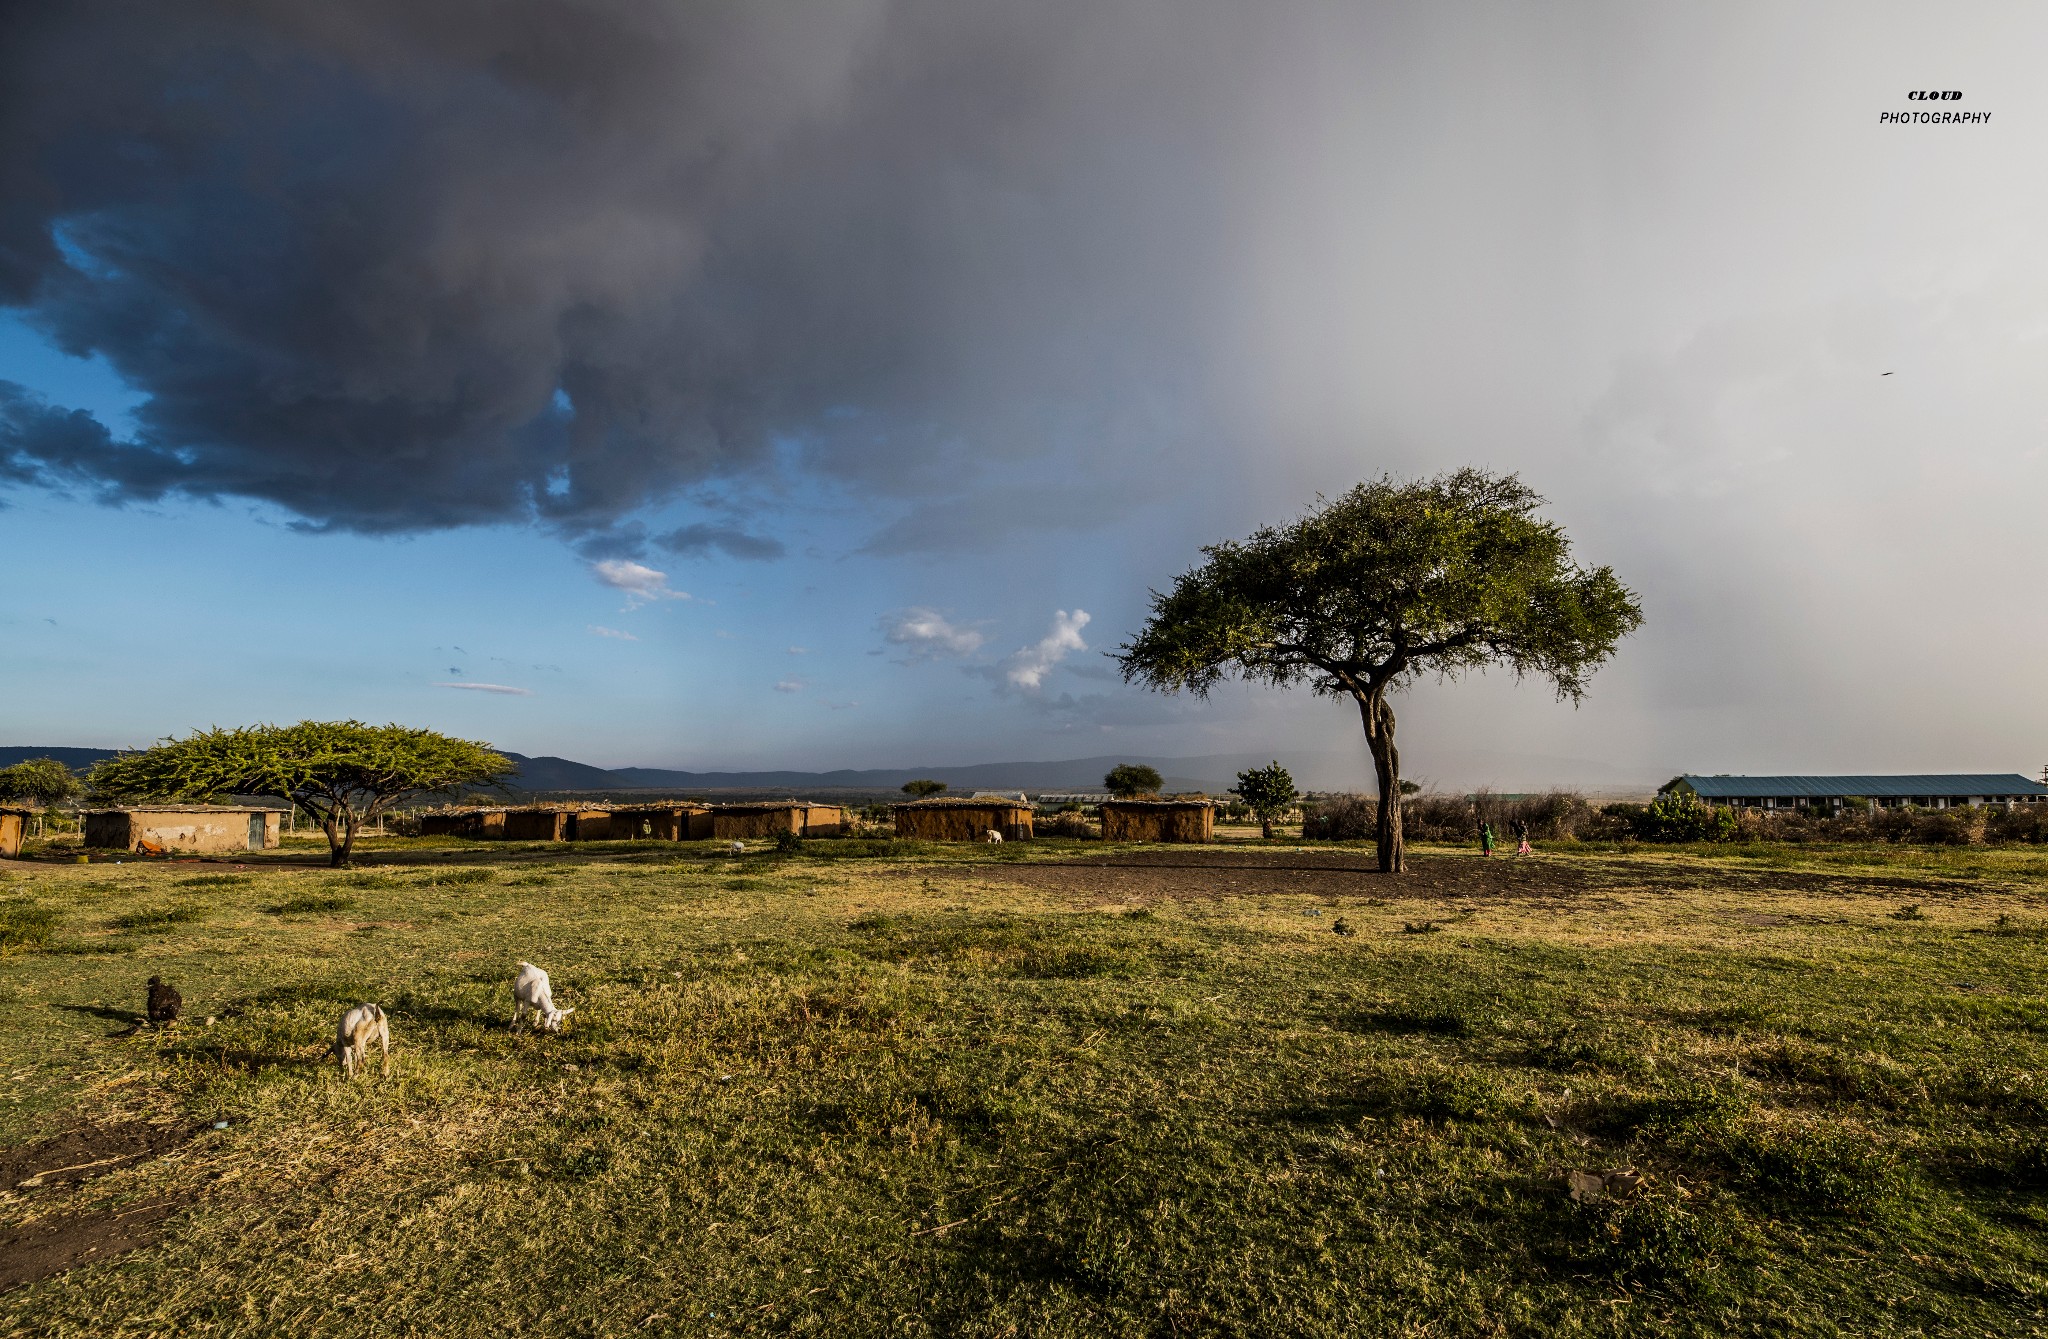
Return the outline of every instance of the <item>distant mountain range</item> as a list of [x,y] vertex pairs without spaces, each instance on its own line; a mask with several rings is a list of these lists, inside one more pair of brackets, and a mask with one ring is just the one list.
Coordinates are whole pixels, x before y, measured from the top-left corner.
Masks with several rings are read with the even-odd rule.
[[57,760],[75,772],[83,772],[99,761],[116,755],[116,750],[85,748],[30,746],[0,746],[0,768],[31,759],[50,758]]
[[605,770],[554,757],[529,758],[508,753],[520,765],[520,786],[535,790],[795,790],[894,791],[913,778],[944,781],[952,791],[992,790],[1065,791],[1100,790],[1106,771],[1121,762],[1146,763],[1160,770],[1167,790],[1219,791],[1234,783],[1234,771],[1267,762],[1223,754],[1202,758],[1135,758],[1122,755],[1049,762],[1014,762],[904,769],[843,769],[824,772],[791,771],[699,772],[632,767]]
[[[699,772],[634,767],[605,769],[553,756],[532,757],[506,751],[519,768],[514,787],[529,792],[642,790],[691,791],[894,791],[908,780],[926,778],[945,782],[951,790],[1002,789],[1040,791],[1099,790],[1105,773],[1119,762],[1147,763],[1161,771],[1167,791],[1222,791],[1234,782],[1235,771],[1263,764],[1267,759],[1250,755],[1213,755],[1195,758],[1136,758],[1120,755],[1052,762],[1001,763],[910,769],[844,769],[826,772],[791,771]],[[115,754],[116,750],[38,746],[0,746],[0,767],[32,758],[51,757],[79,772]]]
[[[1224,794],[1238,771],[1267,764],[1271,754],[1234,753],[1175,758],[1111,755],[1047,762],[1015,762],[917,768],[698,772],[638,767],[605,769],[554,756],[535,757],[504,751],[520,768],[513,787],[526,792],[658,791],[681,795],[703,792],[738,792],[749,795],[829,792],[843,794],[893,792],[911,778],[942,780],[952,790],[1099,791],[1105,772],[1120,762],[1147,763],[1161,772],[1165,791]],[[1456,793],[1481,785],[1504,791],[1541,790],[1555,785],[1574,786],[1602,796],[1647,795],[1661,778],[1650,779],[1592,760],[1526,754],[1449,750],[1407,759],[1412,769],[1420,761],[1432,769],[1412,776],[1429,788],[1441,787]],[[1374,780],[1362,743],[1353,751],[1281,751],[1280,756],[1302,788],[1321,791],[1370,790]],[[52,757],[81,772],[115,750],[38,746],[0,746],[0,767],[33,757]]]

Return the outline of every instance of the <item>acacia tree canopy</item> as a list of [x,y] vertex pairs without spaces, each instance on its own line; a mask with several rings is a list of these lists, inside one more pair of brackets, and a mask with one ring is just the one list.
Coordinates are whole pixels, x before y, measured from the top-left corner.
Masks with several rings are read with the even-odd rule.
[[15,801],[48,807],[80,794],[83,788],[77,777],[60,762],[50,758],[29,759],[0,770],[0,801]]
[[1123,798],[1158,792],[1163,783],[1163,778],[1157,770],[1149,765],[1124,763],[1116,765],[1105,775],[1104,786],[1112,795]]
[[948,788],[948,783],[933,779],[913,779],[904,783],[899,789],[915,798],[923,798],[945,792]]
[[290,800],[314,815],[329,839],[332,866],[346,866],[357,831],[402,797],[498,782],[517,770],[510,761],[483,744],[393,724],[376,728],[356,721],[304,723],[207,730],[100,762],[87,776],[93,794],[111,801],[209,801],[227,795],[274,796]]
[[1562,528],[1535,515],[1545,501],[1516,477],[1466,468],[1411,483],[1385,477],[1359,485],[1290,524],[1203,548],[1207,562],[1182,574],[1168,593],[1154,592],[1151,617],[1117,657],[1126,681],[1203,696],[1228,676],[1277,687],[1306,683],[1320,694],[1351,697],[1359,707],[1379,781],[1378,859],[1383,872],[1403,870],[1399,762],[1388,695],[1426,674],[1447,677],[1493,665],[1548,679],[1561,699],[1581,701],[1591,674],[1643,620],[1637,598],[1605,567],[1579,567]]

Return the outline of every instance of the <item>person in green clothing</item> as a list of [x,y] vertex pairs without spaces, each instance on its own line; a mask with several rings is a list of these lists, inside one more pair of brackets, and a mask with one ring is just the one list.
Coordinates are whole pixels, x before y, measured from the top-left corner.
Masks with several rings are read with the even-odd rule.
[[1479,834],[1483,855],[1490,858],[1493,853],[1495,839],[1493,830],[1489,822],[1482,818],[1479,824]]

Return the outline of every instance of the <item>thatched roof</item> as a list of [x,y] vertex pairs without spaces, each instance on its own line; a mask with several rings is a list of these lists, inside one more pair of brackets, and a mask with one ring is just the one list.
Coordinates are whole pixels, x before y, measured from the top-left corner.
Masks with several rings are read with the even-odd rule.
[[911,801],[895,805],[899,809],[975,808],[1031,808],[1030,802],[1008,797],[992,796],[976,797],[954,796],[940,796]]
[[169,803],[144,804],[98,807],[84,811],[88,815],[114,813],[161,813],[244,814],[262,812],[281,812],[265,805],[232,806],[186,803]]
[[1170,809],[1201,808],[1214,808],[1217,802],[1206,798],[1155,798],[1115,799],[1103,801],[1105,805],[1141,808]]

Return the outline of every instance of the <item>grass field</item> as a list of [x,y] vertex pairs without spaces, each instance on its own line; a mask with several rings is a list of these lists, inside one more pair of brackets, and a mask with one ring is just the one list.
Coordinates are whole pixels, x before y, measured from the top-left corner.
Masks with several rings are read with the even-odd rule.
[[[1797,849],[1551,852],[1526,863],[1423,850],[1408,880],[1371,875],[1366,851],[1285,847],[1121,851],[1093,843],[945,849],[839,843],[733,861],[705,847],[517,848],[389,840],[356,872],[266,864],[12,865],[0,881],[1,1275],[78,1266],[0,1293],[0,1334],[1627,1335],[2039,1334],[2048,1331],[2048,1026],[2048,857],[2007,850]],[[394,1072],[345,1083],[324,1054],[340,1011],[365,999],[392,1012]],[[509,1031],[509,980],[519,958],[546,966],[573,1018],[559,1037]],[[184,992],[185,1020],[167,1031],[134,1028],[152,972]]]

